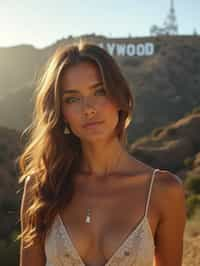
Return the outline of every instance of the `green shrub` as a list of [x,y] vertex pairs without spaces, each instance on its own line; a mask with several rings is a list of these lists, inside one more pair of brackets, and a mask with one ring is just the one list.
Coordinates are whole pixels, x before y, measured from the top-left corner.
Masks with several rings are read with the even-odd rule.
[[188,190],[192,193],[196,194],[200,194],[200,176],[188,176],[185,181],[185,185]]
[[7,145],[3,143],[1,143],[0,146],[0,153],[2,154],[6,152],[7,150]]
[[2,164],[6,161],[5,154],[1,153],[0,154],[0,164]]
[[197,209],[200,208],[200,194],[198,195],[192,195],[187,198],[186,201],[187,214],[188,218],[191,218],[194,214]]
[[18,204],[17,200],[15,201],[9,199],[5,199],[1,201],[0,206],[0,211],[5,212],[3,213],[10,211],[16,210],[18,208]]
[[13,177],[17,177],[17,173],[16,169],[12,168],[9,170],[10,175]]
[[20,242],[18,241],[12,241],[9,243],[8,243],[4,240],[0,240],[0,257],[1,265],[8,266],[15,266],[19,265],[19,256]]
[[198,113],[200,113],[200,106],[197,106],[193,108],[192,111],[193,114]]
[[171,128],[173,127],[167,129],[167,134],[170,136],[175,136],[177,132],[176,128]]
[[154,129],[153,128],[152,135],[153,137],[157,137],[163,130],[163,127],[159,127]]
[[190,168],[191,170],[194,161],[194,157],[187,157],[184,161],[184,165],[186,168]]

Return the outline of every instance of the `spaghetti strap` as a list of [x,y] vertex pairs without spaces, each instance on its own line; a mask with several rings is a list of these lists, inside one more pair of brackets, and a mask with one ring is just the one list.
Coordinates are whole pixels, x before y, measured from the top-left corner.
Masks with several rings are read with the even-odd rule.
[[160,169],[157,168],[153,170],[153,174],[152,175],[150,184],[148,194],[147,200],[145,208],[145,215],[143,216],[146,216],[148,212],[148,208],[150,200],[151,192],[152,188],[155,175],[156,172],[160,170]]

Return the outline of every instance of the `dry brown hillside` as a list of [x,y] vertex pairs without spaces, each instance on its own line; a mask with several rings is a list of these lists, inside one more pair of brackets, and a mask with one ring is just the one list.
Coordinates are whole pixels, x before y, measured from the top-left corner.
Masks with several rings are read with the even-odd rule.
[[[172,169],[174,171],[178,171],[182,172],[181,176],[183,176],[183,173],[190,170],[199,173],[200,159],[199,161],[200,143],[200,113],[192,113],[175,122],[167,125],[168,126],[157,128],[151,132],[153,133],[144,137],[140,138],[130,146],[130,152],[135,156],[141,159],[141,160],[149,162],[156,167]],[[192,158],[194,161],[192,170],[187,167],[186,162],[188,158]]]

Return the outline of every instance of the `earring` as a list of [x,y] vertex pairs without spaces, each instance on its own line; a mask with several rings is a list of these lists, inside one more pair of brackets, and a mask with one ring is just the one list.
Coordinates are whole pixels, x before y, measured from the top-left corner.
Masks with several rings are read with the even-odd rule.
[[67,125],[65,125],[64,132],[64,134],[70,134],[70,133],[69,129]]

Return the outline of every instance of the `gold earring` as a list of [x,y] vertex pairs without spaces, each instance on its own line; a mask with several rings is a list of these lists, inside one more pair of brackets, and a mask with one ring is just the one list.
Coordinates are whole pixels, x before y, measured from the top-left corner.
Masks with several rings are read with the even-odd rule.
[[67,125],[65,125],[64,132],[64,134],[70,134],[70,133],[69,129]]

